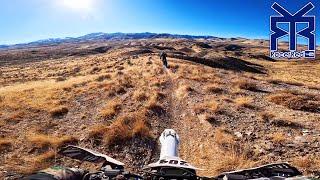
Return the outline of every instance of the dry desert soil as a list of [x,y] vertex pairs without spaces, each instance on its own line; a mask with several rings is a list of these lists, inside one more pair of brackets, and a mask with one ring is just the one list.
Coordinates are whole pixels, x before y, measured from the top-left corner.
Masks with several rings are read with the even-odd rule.
[[[128,170],[139,173],[142,167],[157,160],[159,156],[159,146],[158,137],[165,128],[175,129],[181,138],[180,156],[192,164],[206,170],[198,171],[199,175],[214,176],[222,172],[262,165],[268,163],[285,161],[291,163],[306,175],[320,175],[320,60],[274,60],[268,57],[268,42],[261,40],[250,40],[238,38],[219,40],[153,39],[96,42],[0,50],[0,178],[14,179],[53,165],[75,166],[95,170],[99,166],[86,163],[82,163],[62,157],[57,153],[61,147],[71,144],[92,149],[108,155],[125,163]],[[160,51],[166,51],[168,55],[169,69],[164,68],[159,58]]]

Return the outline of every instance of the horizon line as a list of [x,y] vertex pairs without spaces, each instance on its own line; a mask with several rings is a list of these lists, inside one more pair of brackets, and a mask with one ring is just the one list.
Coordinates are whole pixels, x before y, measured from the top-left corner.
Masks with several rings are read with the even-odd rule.
[[119,33],[124,34],[140,34],[144,33],[157,34],[167,34],[171,35],[190,36],[199,36],[199,37],[203,36],[220,38],[224,38],[228,39],[235,38],[241,38],[253,40],[269,40],[269,38],[258,37],[256,38],[252,38],[240,36],[224,36],[206,35],[195,34],[173,33],[163,32],[159,33],[155,32],[91,32],[93,33],[89,33],[78,36],[74,36],[56,37],[51,37],[30,41],[14,43],[8,43],[0,44],[0,46],[11,46],[27,44],[31,43],[53,39],[60,39],[62,40],[70,38],[77,38],[91,34],[101,33],[106,34],[115,34]]

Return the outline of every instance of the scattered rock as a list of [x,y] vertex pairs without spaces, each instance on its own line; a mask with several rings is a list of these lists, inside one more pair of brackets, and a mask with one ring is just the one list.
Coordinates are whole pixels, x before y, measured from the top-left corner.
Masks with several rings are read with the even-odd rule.
[[306,143],[307,141],[305,137],[303,136],[296,136],[294,139],[294,143],[298,144],[301,143]]
[[242,133],[238,132],[236,132],[234,133],[237,138],[241,139],[243,137]]

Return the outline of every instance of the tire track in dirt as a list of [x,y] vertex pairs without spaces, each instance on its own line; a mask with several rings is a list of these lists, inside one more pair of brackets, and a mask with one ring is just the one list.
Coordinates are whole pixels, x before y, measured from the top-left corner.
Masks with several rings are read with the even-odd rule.
[[183,104],[181,100],[177,98],[176,93],[176,91],[179,87],[179,82],[177,81],[177,77],[173,77],[175,76],[175,72],[174,72],[170,69],[165,69],[169,82],[168,90],[170,99],[169,104],[169,112],[170,118],[172,123],[170,127],[166,127],[168,128],[172,128],[176,130],[180,130],[180,131],[185,129],[186,124],[184,123],[182,118],[186,115],[187,112],[184,111],[188,109],[183,105]]
[[[171,123],[170,125],[172,126],[176,121],[176,103],[175,99],[176,101],[174,94],[174,85],[175,85],[173,81],[172,75],[169,69],[166,68],[165,71],[169,81],[168,89],[169,93],[169,103],[168,103],[169,105],[168,110],[169,108],[169,112],[168,112]],[[171,127],[166,127],[169,128],[173,128]]]
[[[177,84],[174,79],[174,75],[170,68],[167,68],[162,65],[162,61],[161,63],[156,63],[157,68],[162,68],[163,74],[164,76],[161,77],[160,81],[164,83],[164,84],[161,89],[161,92],[165,94],[165,97],[162,102],[164,112],[160,118],[160,123],[157,123],[155,127],[155,133],[160,136],[164,129],[168,129],[173,128],[174,125],[177,120],[177,114],[176,107],[178,106],[176,97],[175,96],[175,89],[177,88]],[[159,55],[155,56],[151,56],[153,57],[151,59],[155,60],[158,56]]]
[[175,91],[179,86],[178,82],[176,80],[178,79],[174,77],[174,72],[170,71],[172,70],[170,69],[165,68],[165,71],[168,78],[167,78],[169,83],[167,87],[169,99],[168,103],[168,107],[169,111],[168,112],[170,124],[170,126],[167,126],[164,128],[169,129],[179,129],[183,127],[178,125],[184,124],[183,123],[181,117],[182,117],[182,113],[180,112],[183,112],[181,101],[176,97],[176,91]]

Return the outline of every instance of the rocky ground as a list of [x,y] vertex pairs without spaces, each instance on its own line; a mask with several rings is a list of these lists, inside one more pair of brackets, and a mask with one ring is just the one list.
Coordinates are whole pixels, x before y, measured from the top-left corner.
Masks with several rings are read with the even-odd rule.
[[[57,151],[66,144],[74,144],[99,151],[126,163],[127,169],[137,172],[145,165],[157,160],[159,153],[158,135],[166,128],[173,128],[178,132],[181,139],[180,156],[205,171],[199,171],[200,175],[213,176],[223,172],[275,162],[288,161],[296,166],[307,175],[319,175],[320,165],[320,72],[320,60],[278,61],[268,58],[268,41],[240,39],[210,40],[158,39],[151,40],[133,40],[90,43],[0,51],[0,177],[15,178],[54,165],[75,166],[81,163],[57,155]],[[169,56],[169,69],[163,68],[158,55],[160,51],[166,51]],[[81,167],[95,170],[95,165],[84,163]]]

